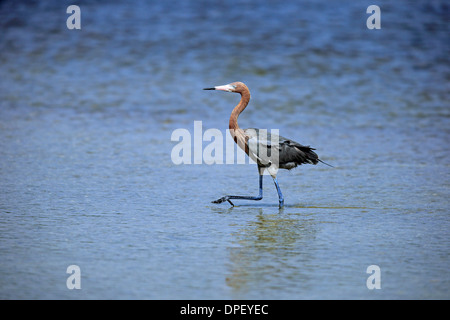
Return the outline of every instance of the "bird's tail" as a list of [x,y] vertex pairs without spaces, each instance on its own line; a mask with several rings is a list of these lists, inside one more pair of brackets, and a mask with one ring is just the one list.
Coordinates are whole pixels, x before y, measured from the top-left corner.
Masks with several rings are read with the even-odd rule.
[[319,159],[317,159],[318,161],[330,167],[334,168],[335,167]]

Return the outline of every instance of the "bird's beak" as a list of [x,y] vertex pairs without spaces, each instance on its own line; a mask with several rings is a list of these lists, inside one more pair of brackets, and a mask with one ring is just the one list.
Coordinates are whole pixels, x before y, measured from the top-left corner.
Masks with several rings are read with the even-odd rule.
[[234,90],[234,87],[228,84],[226,85],[216,86],[212,88],[205,88],[202,90],[215,90],[231,92]]

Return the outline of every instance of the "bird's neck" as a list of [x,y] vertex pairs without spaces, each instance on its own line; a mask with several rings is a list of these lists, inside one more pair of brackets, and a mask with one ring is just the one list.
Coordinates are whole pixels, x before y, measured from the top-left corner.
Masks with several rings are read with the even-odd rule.
[[250,93],[247,89],[241,93],[241,99],[239,103],[233,110],[230,117],[229,124],[229,128],[231,132],[235,131],[235,132],[239,130],[240,129],[237,121],[238,117],[243,110],[245,109],[249,102],[250,98]]

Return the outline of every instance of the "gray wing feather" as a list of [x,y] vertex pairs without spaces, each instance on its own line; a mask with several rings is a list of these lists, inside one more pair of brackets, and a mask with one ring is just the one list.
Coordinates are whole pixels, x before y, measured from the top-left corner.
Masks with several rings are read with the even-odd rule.
[[317,155],[310,146],[305,146],[290,139],[267,132],[267,130],[261,130],[252,128],[244,130],[245,134],[252,140],[250,149],[261,160],[262,164],[267,164],[277,157],[278,157],[278,163],[280,168],[287,168],[289,169],[302,164],[317,164],[319,160]]

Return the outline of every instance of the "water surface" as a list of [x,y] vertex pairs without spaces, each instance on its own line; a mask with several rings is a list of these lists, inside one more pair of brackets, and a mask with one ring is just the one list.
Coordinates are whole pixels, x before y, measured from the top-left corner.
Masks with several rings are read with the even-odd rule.
[[[366,8],[373,3],[362,1],[221,2],[220,7],[209,1],[142,1],[115,3],[99,1],[79,2],[82,12],[82,30],[67,30],[65,9],[72,3],[61,1],[27,2],[2,1],[0,9],[0,295],[2,299],[449,299],[449,278],[449,84],[448,5],[443,1],[378,1],[382,14],[381,30],[366,29]],[[229,115],[239,96],[200,89],[241,80],[251,88],[252,100],[238,122],[243,127],[278,129],[282,135],[315,148],[322,159],[336,167],[306,166],[278,174],[286,205],[281,211],[271,177],[265,177],[262,202],[236,201],[236,207],[210,202],[226,194],[256,195],[258,178],[255,165],[174,165],[171,159],[173,129],[184,128],[192,132],[195,121],[202,121],[203,129],[227,129]],[[74,264],[81,268],[81,290],[66,289],[67,267]],[[368,290],[366,268],[377,264],[381,270],[381,290]]]

